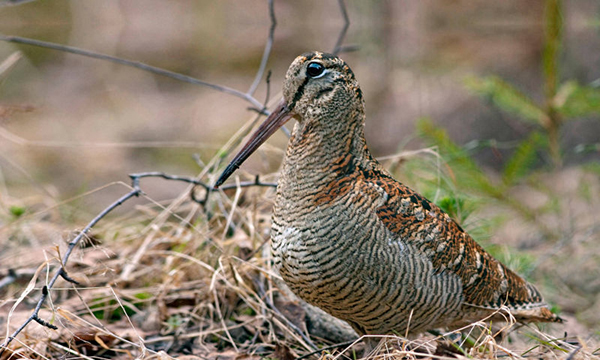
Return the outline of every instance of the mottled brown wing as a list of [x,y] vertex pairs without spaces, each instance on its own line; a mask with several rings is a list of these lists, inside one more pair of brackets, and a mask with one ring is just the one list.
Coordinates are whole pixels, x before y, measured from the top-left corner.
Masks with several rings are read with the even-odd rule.
[[524,309],[543,306],[544,304],[541,296],[535,288],[491,256],[478,244],[451,218],[437,206],[426,199],[379,170],[362,171],[365,180],[382,188],[388,196],[387,201],[376,210],[378,216],[388,229],[405,241],[415,245],[430,258],[435,269],[441,272],[448,271],[457,274],[462,281],[464,299],[465,303],[479,307],[497,309],[504,305],[514,309]]

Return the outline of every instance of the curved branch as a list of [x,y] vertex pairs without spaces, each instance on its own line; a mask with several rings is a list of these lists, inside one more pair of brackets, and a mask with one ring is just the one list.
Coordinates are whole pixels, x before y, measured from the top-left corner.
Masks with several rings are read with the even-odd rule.
[[344,21],[344,25],[341,30],[333,50],[332,52],[334,55],[338,55],[342,50],[343,49],[342,44],[345,38],[348,29],[350,25],[350,21],[348,15],[344,1],[345,0],[338,0],[338,2],[342,16]]
[[258,70],[254,80],[247,93],[247,95],[253,96],[261,80],[265,70],[272,48],[274,36],[274,32],[277,24],[274,11],[274,0],[268,0],[269,15],[271,23],[269,33],[261,62]]
[[156,67],[140,62],[128,60],[104,54],[82,49],[76,47],[57,44],[38,40],[14,36],[8,36],[0,35],[0,41],[4,41],[29,45],[67,52],[79,55],[107,61],[135,68],[171,78],[196,85],[208,87],[218,91],[238,97],[249,102],[258,109],[262,109],[262,104],[249,93],[245,93],[229,87],[218,85],[200,80],[196,78],[160,68]]

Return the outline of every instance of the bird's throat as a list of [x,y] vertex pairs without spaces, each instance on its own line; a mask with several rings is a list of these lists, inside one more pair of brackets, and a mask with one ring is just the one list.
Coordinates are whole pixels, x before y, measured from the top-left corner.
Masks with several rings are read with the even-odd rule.
[[[295,124],[287,149],[283,167],[282,176],[291,181],[303,181],[307,179],[316,179],[315,174],[323,173],[333,175],[330,170],[340,162],[342,158],[350,156],[357,159],[363,159],[370,158],[365,154],[368,152],[364,137],[363,123],[359,121],[348,121],[344,124],[326,124],[325,126],[317,121],[303,121]],[[338,129],[343,125],[345,129]]]

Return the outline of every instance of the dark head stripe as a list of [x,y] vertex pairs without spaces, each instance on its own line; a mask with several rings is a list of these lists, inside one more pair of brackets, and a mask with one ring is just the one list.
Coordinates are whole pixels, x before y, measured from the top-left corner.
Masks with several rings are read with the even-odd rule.
[[[305,87],[309,80],[309,77],[307,76],[299,87],[294,96],[290,104],[288,104],[288,107],[291,111],[295,106],[296,102],[301,98],[304,92]],[[312,60],[316,58],[320,58],[321,53],[315,52],[306,52],[308,53],[304,53],[300,56],[304,57],[304,63],[305,63]],[[299,67],[298,72],[302,70],[303,68],[304,67]]]
[[304,90],[305,87],[309,80],[309,78],[310,77],[306,76],[303,82],[298,89],[295,94],[290,104],[288,104],[288,108],[291,110],[293,110],[297,101],[302,97]]

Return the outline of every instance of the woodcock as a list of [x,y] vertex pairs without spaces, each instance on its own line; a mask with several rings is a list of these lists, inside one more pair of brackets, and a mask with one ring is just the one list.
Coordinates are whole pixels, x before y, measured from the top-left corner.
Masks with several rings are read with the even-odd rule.
[[266,139],[291,118],[297,119],[290,139],[278,184],[271,235],[274,262],[284,280],[300,298],[347,322],[360,334],[414,334],[437,328],[456,328],[492,314],[502,307],[509,310],[516,320],[523,322],[561,322],[560,318],[549,310],[537,289],[495,259],[480,246],[451,218],[436,205],[396,180],[369,154],[364,135],[365,113],[363,95],[354,74],[345,62],[334,55],[316,52],[302,54],[294,60],[287,72],[283,90],[284,99],[259,128],[222,174],[215,186],[222,184]]

